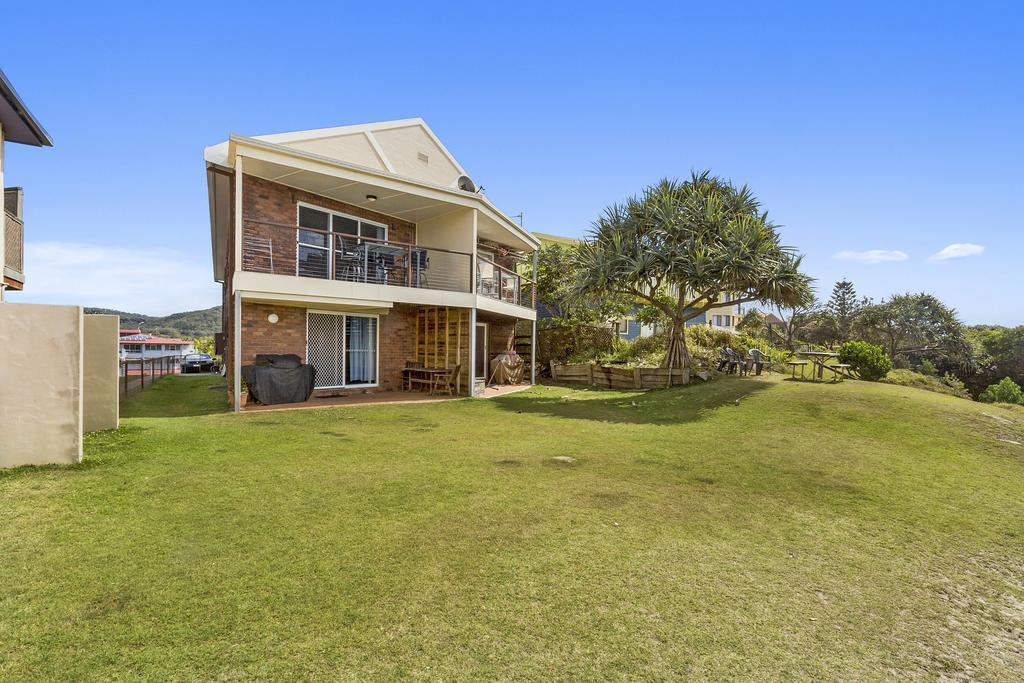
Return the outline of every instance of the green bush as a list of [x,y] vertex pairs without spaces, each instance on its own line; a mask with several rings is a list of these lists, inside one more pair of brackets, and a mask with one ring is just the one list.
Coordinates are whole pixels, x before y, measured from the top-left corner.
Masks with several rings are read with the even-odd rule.
[[839,347],[839,359],[841,363],[849,364],[851,368],[861,379],[869,381],[877,381],[885,378],[892,368],[892,364],[882,347],[862,341],[849,341]]
[[970,394],[963,382],[956,377],[947,373],[941,377],[931,376],[905,369],[892,369],[882,381],[889,384],[912,387],[963,398],[971,399]]
[[991,385],[982,392],[979,397],[979,401],[990,403],[1004,403],[1024,405],[1024,391],[1010,377],[1004,377],[1000,382]]
[[921,361],[919,368],[919,372],[924,375],[933,376],[938,375],[937,368],[930,360],[926,358]]

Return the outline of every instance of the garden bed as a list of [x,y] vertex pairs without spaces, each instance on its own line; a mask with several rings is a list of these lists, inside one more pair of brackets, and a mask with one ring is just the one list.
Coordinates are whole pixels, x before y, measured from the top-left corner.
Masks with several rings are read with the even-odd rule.
[[690,380],[690,371],[681,369],[655,368],[632,368],[603,365],[592,363],[570,364],[558,364],[552,361],[550,365],[552,379],[557,382],[573,384],[583,384],[596,387],[615,389],[651,389],[688,384]]

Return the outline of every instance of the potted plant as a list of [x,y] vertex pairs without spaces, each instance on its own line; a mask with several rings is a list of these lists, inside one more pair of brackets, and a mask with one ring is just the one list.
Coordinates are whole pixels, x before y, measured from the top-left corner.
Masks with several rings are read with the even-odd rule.
[[247,405],[249,397],[249,388],[245,380],[243,379],[240,384],[241,384],[240,395],[240,406],[244,407]]

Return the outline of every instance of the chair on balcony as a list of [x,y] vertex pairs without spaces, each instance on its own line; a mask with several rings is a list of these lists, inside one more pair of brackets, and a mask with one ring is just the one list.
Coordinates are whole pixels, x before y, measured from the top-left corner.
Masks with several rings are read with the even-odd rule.
[[412,286],[419,288],[427,286],[427,271],[429,264],[429,256],[427,251],[423,249],[413,249],[411,252],[412,282]]
[[335,279],[349,281],[359,281],[363,279],[362,274],[364,261],[356,245],[350,242],[343,237],[336,236],[337,243],[335,271]]

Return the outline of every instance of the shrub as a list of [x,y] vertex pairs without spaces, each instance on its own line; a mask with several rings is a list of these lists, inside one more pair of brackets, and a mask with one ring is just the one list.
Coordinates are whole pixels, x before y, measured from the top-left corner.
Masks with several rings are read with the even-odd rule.
[[869,381],[878,381],[885,377],[892,368],[892,364],[882,347],[862,341],[850,341],[843,344],[839,349],[839,359],[841,363],[849,364],[851,368],[861,379]]
[[938,375],[937,368],[930,360],[926,358],[921,361],[919,368],[919,372],[924,375],[934,376]]
[[1006,403],[1024,405],[1024,391],[1010,377],[1004,377],[1000,382],[991,385],[983,391],[978,400],[989,403]]
[[954,396],[970,399],[970,394],[963,382],[948,373],[941,377],[930,376],[905,369],[893,369],[882,381],[889,384],[916,388]]

